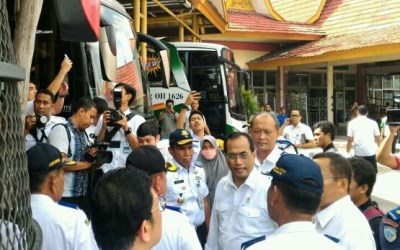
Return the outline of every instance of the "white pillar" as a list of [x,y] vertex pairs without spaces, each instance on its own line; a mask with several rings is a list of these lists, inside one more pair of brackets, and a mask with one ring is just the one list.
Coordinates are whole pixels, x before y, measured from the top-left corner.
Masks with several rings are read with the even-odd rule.
[[328,63],[327,68],[327,115],[328,121],[332,122],[332,124],[334,120],[333,105],[333,66]]
[[280,95],[280,104],[279,108],[283,106],[284,106],[285,97],[284,88],[284,68],[285,67],[281,66],[279,68],[278,66],[279,74],[279,83],[280,89],[279,87],[280,93],[279,93]]

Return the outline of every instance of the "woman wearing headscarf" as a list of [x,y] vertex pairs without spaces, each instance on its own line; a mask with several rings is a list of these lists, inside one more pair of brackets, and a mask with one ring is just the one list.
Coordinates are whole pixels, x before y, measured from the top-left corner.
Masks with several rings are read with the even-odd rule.
[[216,139],[212,136],[207,135],[201,140],[200,145],[201,150],[197,161],[200,162],[205,171],[206,177],[206,181],[209,191],[208,198],[210,209],[211,211],[212,207],[216,188],[219,181],[222,177],[226,176],[229,170],[227,165],[226,160],[224,155],[219,148]]

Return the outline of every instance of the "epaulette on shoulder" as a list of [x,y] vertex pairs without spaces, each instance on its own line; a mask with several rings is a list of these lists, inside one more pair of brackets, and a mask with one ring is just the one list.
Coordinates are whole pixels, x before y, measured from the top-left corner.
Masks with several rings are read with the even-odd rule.
[[75,204],[63,202],[61,201],[59,201],[58,204],[62,206],[74,209],[79,210],[79,206]]
[[391,218],[391,219],[395,221],[399,221],[400,219],[400,207],[396,207],[395,209],[391,210],[388,212],[387,211],[387,216]]

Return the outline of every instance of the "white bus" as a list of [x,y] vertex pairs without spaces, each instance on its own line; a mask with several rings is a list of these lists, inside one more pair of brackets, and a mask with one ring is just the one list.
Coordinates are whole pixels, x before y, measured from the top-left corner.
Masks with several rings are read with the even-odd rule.
[[239,66],[235,64],[233,52],[227,47],[220,45],[208,43],[178,42],[174,43],[165,43],[169,49],[172,81],[168,89],[161,87],[161,81],[150,81],[150,92],[155,114],[158,115],[165,107],[165,102],[168,98],[174,100],[176,110],[178,111],[190,91],[202,92],[202,98],[200,101],[200,111],[202,111],[212,135],[218,138],[224,138],[226,135],[235,131],[245,131],[247,122],[243,104],[242,96],[240,87],[247,75]]

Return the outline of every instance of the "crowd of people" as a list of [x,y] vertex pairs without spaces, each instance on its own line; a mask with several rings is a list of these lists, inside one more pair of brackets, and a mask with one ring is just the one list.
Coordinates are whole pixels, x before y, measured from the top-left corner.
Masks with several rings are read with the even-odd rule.
[[[220,140],[211,135],[204,116],[198,108],[199,94],[191,91],[179,112],[175,111],[173,100],[167,100],[165,109],[158,118],[162,125],[160,131],[155,121],[149,121],[129,110],[136,97],[136,90],[126,83],[115,84],[114,92],[118,92],[121,98],[114,98],[114,111],[101,99],[81,98],[74,103],[71,116],[67,119],[55,116],[61,109],[55,107],[68,93],[68,85],[60,80],[72,68],[72,62],[66,58],[62,63],[59,79],[55,79],[47,89],[38,89],[28,103],[25,127],[25,147],[27,151],[32,215],[41,227],[43,235],[42,249],[233,249],[399,249],[398,228],[400,217],[396,209],[385,214],[371,198],[377,172],[377,161],[394,169],[400,169],[400,157],[392,153],[392,144],[400,126],[391,127],[382,142],[378,125],[367,117],[368,111],[364,105],[357,106],[357,114],[348,126],[347,154],[342,153],[334,146],[335,128],[330,121],[320,121],[311,128],[302,122],[301,110],[292,109],[287,117],[284,107],[277,116],[267,104],[264,111],[253,115],[247,132],[235,132]],[[320,148],[320,152],[313,155],[296,154],[279,144],[284,140],[297,150]],[[349,154],[354,146],[354,156]]]

